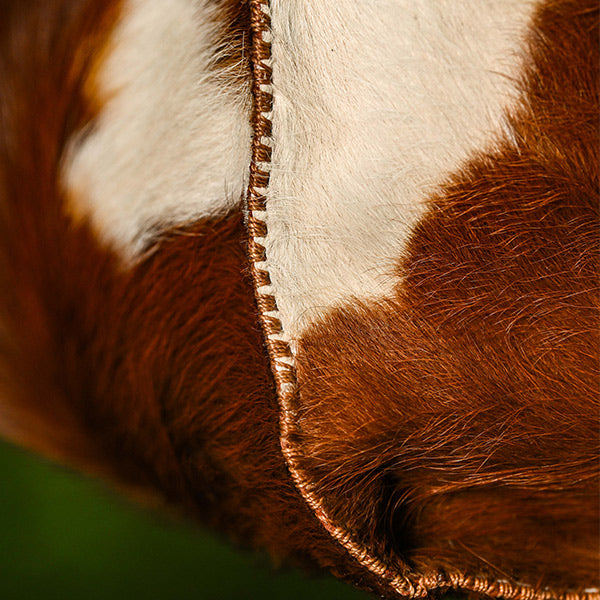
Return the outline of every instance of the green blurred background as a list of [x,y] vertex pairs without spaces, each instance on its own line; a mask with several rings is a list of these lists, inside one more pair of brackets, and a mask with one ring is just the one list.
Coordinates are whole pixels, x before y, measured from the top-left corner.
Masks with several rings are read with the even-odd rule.
[[300,571],[272,569],[267,558],[235,550],[214,535],[132,506],[114,496],[99,484],[0,442],[0,600],[81,600],[171,600],[206,599],[367,600],[371,597],[331,578],[312,578]]

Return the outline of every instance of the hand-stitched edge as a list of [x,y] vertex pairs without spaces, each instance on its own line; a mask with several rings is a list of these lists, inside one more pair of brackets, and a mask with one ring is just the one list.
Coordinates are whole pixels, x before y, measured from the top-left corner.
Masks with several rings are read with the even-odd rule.
[[250,0],[252,39],[251,53],[253,110],[252,116],[253,136],[246,205],[248,213],[248,249],[258,308],[277,389],[280,406],[281,447],[291,475],[298,490],[330,535],[348,551],[359,563],[384,581],[400,596],[416,598],[427,596],[429,591],[444,589],[467,590],[493,597],[509,600],[600,600],[600,592],[594,591],[556,593],[551,589],[538,590],[526,584],[449,572],[438,571],[423,575],[416,574],[400,575],[354,540],[352,534],[334,523],[325,510],[321,499],[314,494],[310,482],[305,479],[296,461],[296,452],[289,440],[294,426],[293,402],[297,395],[297,383],[295,359],[280,319],[276,299],[272,293],[265,246],[267,227],[264,218],[267,208],[267,191],[269,182],[273,142],[272,137],[272,113],[273,107],[271,41],[271,21],[270,0]]

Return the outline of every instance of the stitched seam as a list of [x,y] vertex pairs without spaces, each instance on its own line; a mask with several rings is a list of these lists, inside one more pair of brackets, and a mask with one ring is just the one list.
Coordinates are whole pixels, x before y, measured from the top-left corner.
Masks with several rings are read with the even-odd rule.
[[271,29],[270,0],[250,0],[252,38],[251,63],[252,67],[253,127],[252,154],[246,200],[248,235],[248,250],[257,303],[276,385],[280,407],[280,441],[283,454],[294,482],[301,495],[331,536],[339,543],[362,565],[385,581],[400,596],[423,597],[433,590],[447,588],[471,591],[508,600],[600,600],[600,592],[592,590],[579,593],[569,592],[558,594],[549,589],[537,590],[526,584],[469,575],[453,571],[436,571],[422,575],[414,573],[400,575],[378,558],[371,555],[368,550],[356,542],[348,531],[334,524],[317,496],[297,465],[297,454],[290,440],[294,425],[294,405],[298,394],[295,358],[280,319],[276,299],[272,292],[265,242],[268,231],[264,219],[267,209],[267,194],[270,176],[273,143],[272,132],[273,92],[272,86]]

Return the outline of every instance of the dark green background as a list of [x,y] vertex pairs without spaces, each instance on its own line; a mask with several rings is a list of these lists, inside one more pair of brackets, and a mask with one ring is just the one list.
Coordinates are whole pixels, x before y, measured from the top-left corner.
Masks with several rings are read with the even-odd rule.
[[61,599],[93,600],[100,599],[122,600],[255,599],[270,598],[292,600],[365,600],[372,598],[330,578],[315,579],[299,571],[272,569],[266,558],[235,550],[214,535],[134,507],[115,497],[100,485],[0,442],[0,600]]

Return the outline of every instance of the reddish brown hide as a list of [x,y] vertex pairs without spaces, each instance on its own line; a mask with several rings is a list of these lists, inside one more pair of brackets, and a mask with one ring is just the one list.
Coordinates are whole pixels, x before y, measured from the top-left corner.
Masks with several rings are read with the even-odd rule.
[[97,109],[84,98],[84,86],[118,14],[118,3],[39,0],[24,7],[21,3],[5,3],[0,33],[1,131],[0,140],[0,265],[2,330],[0,423],[3,434],[18,443],[112,480],[138,497],[161,502],[228,533],[234,539],[254,547],[267,548],[278,561],[286,557],[305,564],[325,566],[341,575],[361,571],[322,529],[293,486],[279,448],[277,401],[246,266],[244,225],[241,212],[160,234],[144,259],[131,269],[123,267],[118,257],[100,243],[85,222],[74,222],[66,213],[66,199],[59,182],[60,159],[70,135],[92,122]]
[[[301,342],[299,361],[301,422],[292,440],[302,452],[299,463],[335,519],[396,568],[423,575],[439,570],[518,582],[563,593],[598,586],[598,103],[598,14],[594,3],[556,2],[539,13],[521,107],[512,117],[512,133],[498,152],[481,156],[450,181],[414,234],[407,258],[397,268],[402,281],[394,296],[373,304],[354,302],[328,316]],[[0,431],[17,442],[111,479],[141,495],[154,497],[275,556],[325,567],[379,593],[391,593],[328,536],[294,487],[279,447],[279,409],[248,276],[242,211],[160,234],[142,261],[127,269],[98,241],[88,225],[68,218],[59,178],[61,157],[72,134],[91,124],[100,107],[83,96],[120,9],[119,2],[44,0],[23,3],[0,1],[0,217]],[[224,2],[223,49],[233,38],[231,64],[241,60],[250,21],[247,3]]]
[[343,523],[381,556],[405,558],[420,573],[437,567],[570,590],[597,585],[599,550],[598,456],[599,379],[598,280],[599,266],[598,141],[598,11],[589,3],[560,2],[538,13],[536,34],[530,39],[532,59],[525,77],[522,105],[512,117],[512,134],[501,149],[474,160],[431,201],[431,211],[414,233],[407,257],[398,266],[399,283],[395,296],[380,302],[352,302],[330,315],[304,338],[299,356],[300,410],[297,442],[305,475],[316,484],[336,522]]

